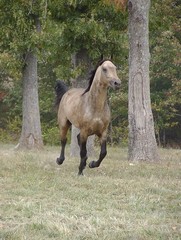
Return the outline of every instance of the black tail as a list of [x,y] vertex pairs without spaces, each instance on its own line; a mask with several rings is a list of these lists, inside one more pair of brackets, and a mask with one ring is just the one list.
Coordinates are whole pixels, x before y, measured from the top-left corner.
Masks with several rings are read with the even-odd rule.
[[55,92],[56,96],[55,101],[55,108],[58,109],[58,107],[63,96],[67,91],[68,89],[64,82],[59,80],[56,82],[55,88]]

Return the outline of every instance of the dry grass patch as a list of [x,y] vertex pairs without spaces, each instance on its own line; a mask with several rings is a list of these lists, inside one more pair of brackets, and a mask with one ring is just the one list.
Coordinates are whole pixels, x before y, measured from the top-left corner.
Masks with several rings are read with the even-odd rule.
[[56,165],[55,160],[60,148],[48,147],[39,152],[14,152],[11,145],[2,145],[0,148],[0,155],[1,167],[0,172],[1,196],[0,239],[14,240],[17,239],[32,239],[36,240],[57,239],[65,240],[98,239],[112,240],[123,239],[136,239],[140,240],[149,239],[180,239],[181,233],[181,150],[160,150],[162,161],[156,164],[150,163],[130,164],[126,159],[127,153],[127,149],[112,148],[108,148],[108,155],[98,170],[86,168],[84,177],[78,177],[77,175],[79,160],[68,157],[62,166]]

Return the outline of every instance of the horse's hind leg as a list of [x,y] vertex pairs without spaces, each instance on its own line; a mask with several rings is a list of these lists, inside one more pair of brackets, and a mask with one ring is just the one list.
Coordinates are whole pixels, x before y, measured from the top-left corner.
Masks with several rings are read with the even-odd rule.
[[78,143],[80,147],[80,155],[81,159],[80,162],[78,175],[83,175],[83,171],[86,166],[87,154],[86,144],[87,142],[87,136],[85,137],[86,136],[82,136],[82,134],[78,134],[77,139],[78,139]]
[[65,127],[64,125],[61,129],[61,150],[60,157],[58,157],[56,161],[58,165],[61,165],[65,159],[65,148],[67,140],[67,132],[69,128],[71,125],[69,121],[67,121]]

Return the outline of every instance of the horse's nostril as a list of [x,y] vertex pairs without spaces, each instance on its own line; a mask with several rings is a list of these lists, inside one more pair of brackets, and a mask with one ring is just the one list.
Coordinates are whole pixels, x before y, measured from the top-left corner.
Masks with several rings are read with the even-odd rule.
[[113,83],[117,86],[121,85],[120,84],[120,83],[116,81]]
[[113,83],[114,86],[113,86],[115,89],[119,89],[121,85],[121,81],[118,79],[119,80],[114,80]]

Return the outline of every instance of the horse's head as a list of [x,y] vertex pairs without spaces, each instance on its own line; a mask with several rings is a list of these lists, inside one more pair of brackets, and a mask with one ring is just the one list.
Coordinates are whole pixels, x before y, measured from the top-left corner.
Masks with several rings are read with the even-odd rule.
[[116,67],[111,61],[107,60],[105,61],[104,61],[100,67],[101,69],[101,80],[104,84],[113,88],[114,90],[120,88],[121,82],[122,81],[118,78],[116,70]]

